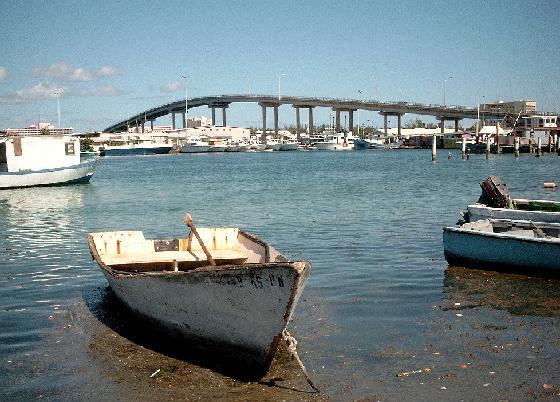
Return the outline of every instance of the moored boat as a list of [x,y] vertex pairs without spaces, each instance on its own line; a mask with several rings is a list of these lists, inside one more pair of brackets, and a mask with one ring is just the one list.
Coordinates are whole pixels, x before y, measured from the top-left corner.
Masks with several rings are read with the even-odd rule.
[[155,143],[141,142],[143,143],[129,143],[121,145],[106,146],[100,147],[100,156],[122,156],[155,155],[168,154],[171,150],[173,146],[171,144]]
[[491,176],[481,183],[482,193],[477,203],[468,205],[464,217],[466,222],[489,218],[500,219],[527,220],[542,222],[551,222],[560,223],[560,201],[530,199],[512,198],[503,181],[499,178],[495,176]]
[[317,150],[329,150],[333,151],[346,150],[354,150],[354,141],[355,137],[350,133],[337,133],[326,135],[324,141],[315,144]]
[[203,153],[208,152],[210,147],[208,143],[199,137],[193,136],[188,138],[186,143],[180,147],[180,153]]
[[281,145],[278,139],[272,138],[267,138],[265,144],[265,148],[266,150],[275,151],[279,151],[281,146]]
[[92,176],[97,159],[91,159],[81,162],[80,157],[80,145],[79,138],[65,135],[60,136],[54,135],[31,135],[27,136],[13,136],[0,138],[0,189],[82,183],[88,182]]
[[560,273],[560,224],[515,220],[508,220],[487,219],[469,223],[465,223],[459,227],[443,227],[443,241],[445,257],[449,264],[508,271],[527,270],[534,272]]
[[89,248],[114,292],[130,309],[173,334],[189,339],[214,351],[219,351],[262,373],[267,371],[306,282],[310,269],[310,263],[305,261],[289,261],[274,248],[258,238],[237,228],[198,228],[196,232],[192,225],[190,234],[186,238],[163,239],[145,239],[143,233],[138,231],[125,231],[90,233],[88,237]]
[[386,146],[385,141],[379,138],[356,138],[354,141],[354,147],[356,150],[375,149],[385,149]]

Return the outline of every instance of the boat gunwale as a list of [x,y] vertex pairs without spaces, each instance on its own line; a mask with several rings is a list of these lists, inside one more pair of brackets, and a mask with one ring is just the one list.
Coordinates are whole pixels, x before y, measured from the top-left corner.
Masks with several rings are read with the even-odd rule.
[[[463,227],[457,227],[447,226],[443,228],[444,233],[451,232],[471,235],[476,236],[482,236],[501,239],[508,239],[531,243],[537,242],[542,243],[549,244],[560,243],[560,237],[529,237],[515,234],[514,231],[509,231],[497,233],[463,228]],[[527,226],[530,229],[545,227],[551,227],[560,230],[560,223],[542,222],[536,222],[525,220],[492,219],[486,219],[493,225],[494,222],[501,223],[513,222],[520,223]]]

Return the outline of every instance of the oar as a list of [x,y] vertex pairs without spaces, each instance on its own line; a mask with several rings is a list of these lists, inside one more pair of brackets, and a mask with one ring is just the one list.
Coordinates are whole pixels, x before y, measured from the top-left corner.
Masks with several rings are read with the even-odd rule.
[[196,237],[204,252],[209,262],[212,266],[216,266],[216,264],[211,255],[209,251],[206,247],[194,225],[192,220],[192,216],[188,213],[186,213],[184,219],[184,223],[189,227]]

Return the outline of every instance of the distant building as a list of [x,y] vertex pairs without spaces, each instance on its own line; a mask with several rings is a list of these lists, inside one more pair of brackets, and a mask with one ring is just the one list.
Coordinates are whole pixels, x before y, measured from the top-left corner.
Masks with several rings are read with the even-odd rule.
[[169,137],[176,138],[184,138],[193,136],[229,139],[235,141],[239,141],[243,139],[248,139],[250,136],[250,129],[230,126],[218,126],[206,125],[185,129],[177,129],[169,132]]
[[517,115],[518,114],[527,115],[536,113],[536,101],[528,100],[520,100],[518,101],[512,101],[508,102],[500,101],[495,103],[481,104],[480,107],[481,110],[493,112],[499,112],[513,114]]
[[56,128],[50,123],[39,123],[36,125],[31,125],[25,128],[8,128],[0,130],[0,135],[17,136],[38,135],[42,134],[57,135],[71,135],[75,132],[73,128]]

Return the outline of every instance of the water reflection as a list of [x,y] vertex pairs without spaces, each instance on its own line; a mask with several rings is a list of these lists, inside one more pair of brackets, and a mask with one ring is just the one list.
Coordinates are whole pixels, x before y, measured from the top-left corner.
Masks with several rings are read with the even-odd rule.
[[484,307],[493,309],[504,310],[516,315],[530,315],[552,317],[560,317],[560,280],[556,278],[528,277],[529,276],[466,268],[449,266],[445,271],[443,280],[445,297],[442,309],[457,310],[480,307]]
[[15,351],[28,351],[42,335],[60,304],[67,299],[67,286],[81,286],[93,273],[86,257],[87,250],[84,246],[83,197],[86,186],[71,186],[69,187],[43,187],[0,191],[0,252],[2,256],[0,263],[0,304],[2,308],[0,318],[0,326],[3,330],[2,339],[7,342],[0,342],[0,354]]

